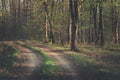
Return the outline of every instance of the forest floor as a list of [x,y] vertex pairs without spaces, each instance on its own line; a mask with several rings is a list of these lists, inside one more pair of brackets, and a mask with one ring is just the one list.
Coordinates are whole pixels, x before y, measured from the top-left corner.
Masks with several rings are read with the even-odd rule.
[[[73,78],[76,77],[76,80],[119,80],[120,78],[120,47],[119,45],[115,46],[114,45],[110,46],[111,45],[107,46],[101,47],[97,45],[86,45],[78,46],[79,50],[80,51],[76,52],[70,51],[68,46],[63,46],[47,44],[46,43],[32,42],[33,43],[28,42],[29,45],[40,49],[40,50],[44,51],[49,55],[56,59],[61,65],[63,68],[69,72],[69,75],[73,75]],[[69,77],[65,79],[74,80],[72,78],[68,76]],[[74,76],[74,73],[78,73],[76,74]],[[64,62],[66,63],[68,64],[64,64]],[[59,79],[62,80],[64,79]]]
[[35,75],[38,69],[39,70],[40,69],[43,63],[43,59],[38,53],[31,51],[31,50],[24,47],[23,46],[14,44],[14,42],[5,42],[9,45],[14,46],[19,50],[19,54],[17,56],[17,60],[15,64],[16,64],[16,66],[12,72],[12,74],[11,72],[12,76],[3,76],[5,77],[1,76],[0,75],[0,80],[35,80]]
[[61,79],[59,80],[66,80],[66,79],[71,80],[80,80],[79,77],[79,73],[77,69],[77,65],[76,67],[72,62],[73,61],[70,61],[64,53],[64,52],[61,51],[57,49],[48,47],[48,46],[41,44],[29,44],[29,45],[39,49],[43,51],[48,55],[58,61],[60,65],[63,69],[64,70],[63,75],[64,77],[65,75],[65,79]]
[[78,52],[74,52],[70,51],[67,47],[60,47],[52,45],[42,43],[34,42],[25,42],[20,41],[16,42],[11,42],[7,43],[7,44],[15,46],[19,51],[19,55],[16,57],[18,58],[16,62],[16,66],[18,66],[14,69],[12,77],[1,77],[0,75],[0,80],[68,80],[66,79],[71,80],[119,80],[120,78],[120,64],[119,66],[120,60],[119,62],[120,56],[120,49],[119,47],[109,48],[91,47],[85,46],[79,47],[80,51]]
[[35,79],[35,75],[36,71],[40,69],[41,68],[43,63],[43,59],[38,53],[31,51],[31,50],[21,46],[16,47],[19,49],[20,53],[20,55],[18,55],[18,63],[17,64],[18,66],[16,70],[16,73],[19,73],[15,76],[22,79],[20,80],[34,80]]
[[74,65],[74,64],[65,57],[64,53],[59,50],[48,47],[42,44],[33,44],[35,45],[28,43],[26,44],[30,46],[35,46],[33,47],[38,48],[46,53],[47,53],[48,57],[49,56],[58,62],[63,70],[61,74],[57,76],[60,76],[55,78],[56,79],[50,78],[52,79],[48,78],[43,79],[45,78],[39,77],[39,74],[43,74],[41,73],[40,73],[42,66],[43,68],[44,61],[43,56],[42,56],[38,53],[23,46],[21,43],[16,45],[16,42],[14,45],[14,42],[7,42],[7,44],[11,45],[16,46],[16,48],[20,51],[18,56],[17,56],[18,58],[16,62],[16,67],[13,72],[11,77],[6,77],[6,76],[1,78],[0,76],[0,80],[40,80],[38,79],[42,80],[67,80],[65,79],[74,80],[79,80],[79,78],[77,70],[76,71],[77,67],[75,66]]

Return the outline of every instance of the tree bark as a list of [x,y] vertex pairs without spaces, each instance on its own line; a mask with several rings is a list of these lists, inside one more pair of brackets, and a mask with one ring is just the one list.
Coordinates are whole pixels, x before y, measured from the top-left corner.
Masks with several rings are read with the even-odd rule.
[[[47,4],[47,0],[44,3],[46,14],[48,16],[48,21],[50,26],[50,40],[54,44],[55,43],[55,39],[54,39],[54,33],[53,33],[53,24],[51,18],[50,19],[49,12],[48,12],[48,4]],[[52,13],[51,13],[51,17],[52,17]],[[52,9],[54,6],[52,6]],[[51,12],[53,12],[51,11]]]
[[74,2],[71,0],[69,0],[70,5],[71,17],[72,21],[71,34],[71,49],[72,51],[76,51],[77,50],[76,45],[76,28],[78,24],[77,21],[78,23],[78,0],[74,0]]
[[46,42],[50,41],[48,39],[48,18],[47,20],[48,16],[46,14],[45,21],[45,42]]
[[100,0],[99,7],[99,31],[98,36],[99,34],[98,40],[100,41],[100,45],[103,46],[104,46],[104,30],[103,17],[103,11],[102,2]]
[[93,18],[94,30],[94,42],[97,43],[98,32],[97,27],[97,5],[95,4],[94,3],[92,8],[93,12]]

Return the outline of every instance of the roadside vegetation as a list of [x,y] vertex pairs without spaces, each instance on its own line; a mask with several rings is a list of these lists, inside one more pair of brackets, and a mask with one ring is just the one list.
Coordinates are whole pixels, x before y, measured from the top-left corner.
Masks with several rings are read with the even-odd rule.
[[19,52],[15,47],[2,43],[0,45],[0,75],[4,75],[2,76],[7,75],[11,75],[12,72],[15,67],[16,59],[17,61],[17,56]]
[[70,48],[67,46],[61,47],[63,46],[56,45],[46,44],[53,48],[56,48],[65,53],[66,57],[72,61],[77,67],[78,65],[78,69],[80,72],[81,79],[86,80],[92,79],[93,80],[119,80],[120,78],[120,59],[119,61],[120,57],[120,47],[119,45],[115,46],[114,45],[110,47],[111,46],[99,47],[101,46],[89,45],[79,46],[79,50],[78,52],[74,52],[68,49]]

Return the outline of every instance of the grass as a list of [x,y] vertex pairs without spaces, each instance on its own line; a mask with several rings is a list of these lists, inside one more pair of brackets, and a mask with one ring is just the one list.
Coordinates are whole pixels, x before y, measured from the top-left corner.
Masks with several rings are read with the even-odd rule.
[[80,72],[82,72],[82,75],[83,79],[87,80],[85,76],[89,77],[93,76],[91,77],[94,78],[96,80],[119,80],[120,79],[119,74],[120,76],[120,68],[116,66],[113,66],[113,64],[109,64],[104,61],[101,60],[97,61],[96,59],[88,57],[89,56],[84,56],[83,54],[73,53],[70,54],[70,51],[69,54],[67,54],[70,58],[72,60],[76,63],[74,64],[77,64],[79,67]]
[[42,68],[39,73],[40,74],[39,77],[42,78],[50,78],[52,80],[53,78],[57,78],[62,71],[62,68],[61,68],[59,63],[55,60],[49,56],[43,51],[42,51],[39,49],[34,47],[28,46],[26,47],[38,53],[43,56],[44,60],[44,62]]
[[73,52],[68,49],[70,49],[69,46],[63,46],[49,44],[45,44],[50,46],[50,47],[59,49],[59,50],[64,52],[66,56],[67,57],[73,62],[74,62],[75,65],[79,67],[77,68],[80,73],[81,79],[79,80],[120,80],[120,59],[119,61],[120,57],[120,45],[106,46],[102,47],[93,45],[88,45],[80,46],[78,47],[79,51],[80,52]]
[[69,47],[64,47],[53,45],[51,46],[50,44],[51,47],[59,49],[63,51],[68,58],[72,61],[78,66],[78,70],[80,71],[81,79],[84,80],[120,80],[120,47],[119,45],[115,46],[107,46],[103,47],[91,45],[83,46],[79,46],[79,48],[80,52],[73,52],[69,50]]

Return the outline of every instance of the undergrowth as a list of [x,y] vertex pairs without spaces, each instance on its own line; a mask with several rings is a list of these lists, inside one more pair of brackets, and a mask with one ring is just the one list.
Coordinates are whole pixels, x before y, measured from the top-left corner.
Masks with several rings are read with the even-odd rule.
[[10,74],[13,70],[14,69],[17,57],[17,56],[19,52],[15,47],[5,44],[0,44],[0,74],[5,75],[3,74],[7,75],[5,74]]
[[65,47],[53,45],[48,45],[54,48],[56,48],[62,50],[68,58],[72,61],[78,66],[78,70],[79,70],[81,74],[82,72],[81,77],[81,79],[86,80],[120,80],[120,59],[119,61],[120,57],[120,46],[108,46],[102,47],[93,45],[91,46],[87,45],[89,46],[82,46],[78,47],[79,51],[80,52],[73,52],[69,50],[69,47],[63,46]]

